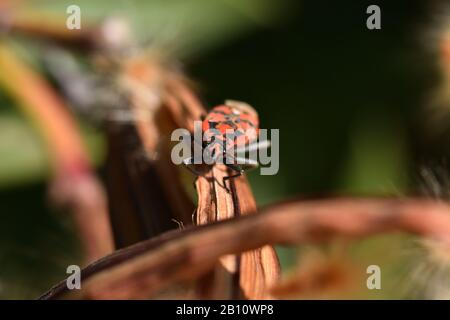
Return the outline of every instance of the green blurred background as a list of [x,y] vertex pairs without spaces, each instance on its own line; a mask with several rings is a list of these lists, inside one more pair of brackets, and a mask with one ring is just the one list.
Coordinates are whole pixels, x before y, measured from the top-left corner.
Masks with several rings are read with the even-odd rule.
[[[64,14],[68,4],[78,4],[82,11],[82,19],[96,19],[112,14],[124,15],[129,18],[141,42],[161,44],[182,61],[188,74],[198,83],[202,97],[211,107],[227,99],[247,101],[258,109],[262,128],[280,128],[280,172],[274,176],[259,176],[256,171],[249,174],[259,204],[264,205],[298,194],[307,196],[328,194],[401,196],[416,192],[422,184],[419,178],[419,165],[441,163],[446,156],[446,139],[425,139],[420,127],[421,113],[431,91],[439,81],[436,58],[432,53],[433,41],[424,36],[433,25],[432,6],[424,1],[416,0],[381,1],[253,0],[55,1],[35,0],[33,5],[41,9]],[[44,147],[33,129],[15,109],[12,102],[0,92],[0,298],[34,298],[64,276],[66,265],[80,262],[79,247],[69,218],[49,207],[46,198],[46,180],[49,169]],[[361,265],[378,264],[382,269],[382,290],[354,292],[353,298],[406,298],[411,296],[401,288],[408,280],[408,269],[414,262],[407,253],[412,239],[401,234],[371,238],[351,246],[352,260]],[[84,133],[100,172],[103,164],[104,142],[99,132],[83,123]],[[377,3],[382,9],[382,30],[371,31],[366,28],[366,7]],[[280,248],[279,252],[286,270],[296,261],[297,250]]]

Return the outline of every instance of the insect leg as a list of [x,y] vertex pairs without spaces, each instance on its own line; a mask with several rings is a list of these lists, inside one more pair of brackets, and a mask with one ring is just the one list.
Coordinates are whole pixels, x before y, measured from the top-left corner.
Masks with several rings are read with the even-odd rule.
[[225,164],[227,167],[237,172],[236,174],[224,177],[223,178],[222,180],[223,186],[226,190],[229,194],[230,192],[230,191],[226,185],[226,180],[232,179],[241,176],[244,172],[244,171],[239,165],[229,164]]

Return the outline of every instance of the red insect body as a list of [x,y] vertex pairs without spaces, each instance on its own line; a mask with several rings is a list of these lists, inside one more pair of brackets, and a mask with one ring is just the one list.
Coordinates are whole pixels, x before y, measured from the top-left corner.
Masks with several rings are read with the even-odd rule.
[[[258,141],[259,127],[258,115],[254,109],[246,103],[228,100],[225,104],[214,107],[206,116],[202,123],[203,141],[203,156],[208,158],[208,164],[219,163],[223,163],[228,167],[238,173],[223,178],[224,181],[228,179],[238,177],[247,169],[259,165],[255,160],[247,159],[242,157],[242,152],[246,152],[252,146],[254,147]],[[197,175],[202,175],[194,169],[188,166],[193,163],[194,158],[190,157],[183,161],[192,172]]]
[[[204,133],[206,133],[206,146],[217,140],[221,142],[227,141],[227,149],[231,147],[241,147],[257,140],[259,131],[259,122],[257,113],[252,107],[245,103],[234,101],[226,101],[225,105],[220,105],[213,108],[207,115],[203,122],[202,127]],[[227,140],[227,133],[233,133],[233,141]]]

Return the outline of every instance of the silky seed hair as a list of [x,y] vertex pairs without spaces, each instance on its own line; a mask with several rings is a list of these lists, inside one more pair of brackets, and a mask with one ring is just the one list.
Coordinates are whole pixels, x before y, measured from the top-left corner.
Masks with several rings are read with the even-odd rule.
[[[402,288],[405,296],[414,298],[439,300],[442,299],[450,299],[450,255],[449,244],[437,240],[429,239],[421,239],[416,241],[403,253],[407,255],[409,262],[406,273],[402,280]],[[419,192],[424,196],[439,201],[449,201],[450,197],[450,172],[445,164],[430,166],[423,166],[419,172]]]

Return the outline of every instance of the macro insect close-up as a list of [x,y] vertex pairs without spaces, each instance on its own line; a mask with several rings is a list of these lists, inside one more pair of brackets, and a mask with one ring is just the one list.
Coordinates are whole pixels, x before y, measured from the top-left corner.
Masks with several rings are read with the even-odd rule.
[[[450,164],[450,1],[397,1],[265,0],[77,0],[0,0],[0,300],[171,300],[178,304],[154,306],[177,315],[257,314],[270,315],[296,304],[275,304],[279,300],[450,300]],[[196,306],[191,300],[234,300],[234,304]]]
[[[196,160],[195,155],[184,159],[183,163],[188,166],[196,163],[217,164],[224,164],[229,168],[235,172],[231,175],[223,178],[228,179],[238,177],[243,174],[244,170],[258,166],[257,159],[246,157],[246,153],[268,147],[270,143],[266,140],[263,142],[258,142],[259,124],[257,112],[250,106],[243,102],[228,100],[224,105],[220,105],[212,108],[204,118],[201,124],[202,133],[199,135],[205,139],[198,141],[194,139],[194,143],[202,145],[203,149],[202,155]],[[197,171],[190,169],[195,175],[201,175]]]

